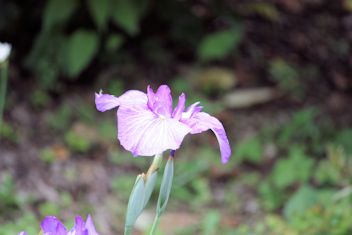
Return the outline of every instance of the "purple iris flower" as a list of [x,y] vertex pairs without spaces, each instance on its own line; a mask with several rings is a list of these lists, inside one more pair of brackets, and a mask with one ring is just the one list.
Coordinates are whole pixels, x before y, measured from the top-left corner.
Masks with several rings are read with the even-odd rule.
[[167,85],[161,85],[155,94],[150,85],[147,89],[147,93],[135,90],[130,90],[118,97],[107,94],[95,94],[95,101],[97,109],[102,112],[118,107],[117,115],[118,121],[118,138],[122,146],[129,151],[135,156],[153,156],[169,149],[174,150],[179,148],[184,138],[188,134],[196,134],[211,129],[215,134],[220,146],[221,156],[222,163],[227,163],[231,154],[231,149],[223,126],[218,119],[204,112],[201,112],[202,108],[197,101],[185,110],[186,97],[183,92],[179,97],[178,105],[173,109],[171,91]]
[[[82,218],[80,216],[76,216],[75,220],[75,224],[73,228],[71,230],[67,231],[65,227],[60,220],[53,216],[49,216],[45,217],[43,221],[41,223],[41,227],[43,234],[44,235],[99,235],[96,231],[91,217],[89,214],[85,223]],[[27,235],[27,233],[25,232],[21,232],[17,235]]]

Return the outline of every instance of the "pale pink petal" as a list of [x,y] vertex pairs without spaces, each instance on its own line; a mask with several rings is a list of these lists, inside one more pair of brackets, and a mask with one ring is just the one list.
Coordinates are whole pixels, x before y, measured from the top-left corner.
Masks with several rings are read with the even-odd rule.
[[152,111],[155,100],[155,94],[153,90],[150,86],[151,85],[148,85],[147,89],[148,105],[148,106]]
[[137,105],[146,105],[147,103],[147,98],[146,94],[140,91],[135,90],[131,90],[126,92],[122,95],[120,97],[116,97],[112,95],[108,94],[100,94],[96,93],[95,95],[95,99],[96,107],[99,111],[103,112],[117,107],[122,105],[126,106]]
[[130,106],[141,105],[145,107],[147,107],[147,103],[148,99],[146,94],[143,92],[136,90],[130,90],[126,92],[119,97],[118,98],[120,102],[120,106]]
[[19,233],[17,234],[19,235],[26,235],[28,234],[24,231],[23,231]]
[[191,129],[191,134],[196,134],[211,129],[214,133],[219,143],[222,163],[227,163],[231,155],[231,150],[229,142],[225,131],[223,126],[220,121],[216,118],[204,112],[198,112],[189,119],[181,121],[183,122],[189,126],[192,130]]
[[180,120],[185,107],[186,99],[186,97],[184,93],[183,93],[179,96],[179,100],[178,103],[173,112],[172,117],[177,120]]
[[127,150],[132,152],[136,156],[140,155],[143,156],[152,156],[161,153],[166,150],[171,149],[178,149],[185,135],[187,135],[191,130],[188,126],[174,119],[161,117],[150,111],[139,106],[129,107],[130,108],[122,107],[117,111],[118,121],[118,138],[122,146]]
[[97,110],[101,111],[102,112],[112,109],[120,105],[119,99],[116,97],[112,95],[106,94],[101,94],[95,93],[95,102]]
[[166,117],[171,117],[172,111],[172,99],[171,92],[170,88],[166,85],[161,85],[158,89],[156,93],[155,94],[149,85],[147,90],[148,98],[148,106],[154,113],[165,116]]

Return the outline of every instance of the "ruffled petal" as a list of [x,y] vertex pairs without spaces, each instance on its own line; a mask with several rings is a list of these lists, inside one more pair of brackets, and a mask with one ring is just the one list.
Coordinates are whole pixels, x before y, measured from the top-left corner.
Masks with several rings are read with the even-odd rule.
[[152,156],[161,153],[166,150],[171,149],[175,150],[179,148],[183,139],[191,130],[188,126],[174,119],[160,117],[148,109],[145,109],[140,106],[136,106],[132,108],[121,107],[117,112],[118,120],[118,138],[121,144],[126,150],[131,151],[134,156]]
[[165,116],[166,117],[171,117],[172,111],[172,99],[171,92],[170,88],[166,85],[161,85],[158,89],[156,93],[155,94],[149,85],[147,89],[148,101],[148,106],[154,113]]
[[116,97],[112,95],[106,94],[101,94],[95,93],[95,102],[97,110],[104,112],[108,110],[112,109],[120,105],[119,99]]
[[178,103],[173,112],[172,117],[177,120],[180,120],[185,107],[186,99],[186,97],[184,93],[183,93],[179,96],[179,100]]
[[183,112],[181,116],[181,119],[184,120],[189,119],[201,111],[203,107],[198,105],[201,103],[199,102],[197,102],[191,105],[187,108],[186,112]]
[[41,227],[43,231],[44,235],[49,234],[49,235],[53,234],[58,235],[66,235],[66,229],[62,223],[56,217],[52,216],[47,216],[41,223]]
[[147,103],[147,98],[146,94],[140,91],[135,90],[131,90],[126,92],[122,95],[120,97],[116,97],[112,95],[108,94],[101,94],[96,93],[95,96],[95,101],[96,107],[99,111],[103,112],[123,105],[125,106],[142,105],[146,105]]
[[192,116],[192,118],[186,120],[182,120],[183,122],[189,126],[192,130],[191,129],[191,134],[196,134],[211,129],[214,133],[219,143],[221,155],[221,159],[223,164],[227,163],[231,155],[231,148],[225,131],[223,126],[220,121],[216,118],[204,112],[199,112]]

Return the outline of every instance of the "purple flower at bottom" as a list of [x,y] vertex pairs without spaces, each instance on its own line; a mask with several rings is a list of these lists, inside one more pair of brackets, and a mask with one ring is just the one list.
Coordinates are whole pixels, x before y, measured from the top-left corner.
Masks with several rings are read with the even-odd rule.
[[[41,229],[43,233],[43,235],[99,235],[96,231],[92,220],[90,215],[89,214],[85,223],[82,218],[80,216],[76,216],[75,220],[75,224],[73,228],[71,230],[67,231],[67,230],[60,220],[59,220],[54,216],[46,216],[42,222],[41,223]],[[25,232],[21,232],[17,235],[27,235],[27,233]]]
[[172,98],[170,88],[166,85],[161,85],[158,89],[156,93],[148,86],[147,93],[135,90],[130,90],[118,97],[107,94],[95,94],[95,101],[97,109],[103,112],[118,107],[117,115],[118,121],[118,138],[122,146],[129,151],[135,156],[153,156],[169,149],[174,150],[179,148],[184,138],[188,134],[197,134],[211,129],[215,134],[220,146],[221,156],[222,163],[227,163],[231,154],[231,149],[223,126],[218,119],[204,112],[201,112],[202,108],[198,102],[191,105],[185,110],[186,97],[183,92],[179,97],[178,105],[173,109],[172,104]]

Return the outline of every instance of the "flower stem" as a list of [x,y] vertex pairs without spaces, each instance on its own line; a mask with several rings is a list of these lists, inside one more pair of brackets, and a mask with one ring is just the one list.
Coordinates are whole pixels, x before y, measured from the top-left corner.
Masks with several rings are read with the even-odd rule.
[[157,213],[154,220],[151,230],[149,235],[155,235],[157,230],[158,224],[159,226],[160,219],[160,215],[161,214]]
[[0,66],[1,73],[0,80],[0,132],[1,132],[3,125],[3,115],[5,104],[6,93],[8,76],[8,62],[5,60],[2,65],[1,63]]
[[130,226],[125,226],[124,235],[132,235],[132,227]]

